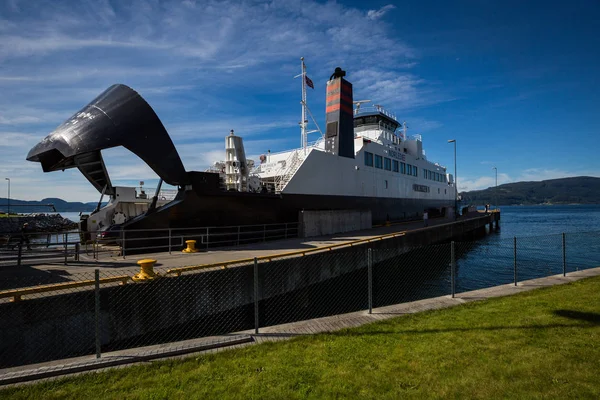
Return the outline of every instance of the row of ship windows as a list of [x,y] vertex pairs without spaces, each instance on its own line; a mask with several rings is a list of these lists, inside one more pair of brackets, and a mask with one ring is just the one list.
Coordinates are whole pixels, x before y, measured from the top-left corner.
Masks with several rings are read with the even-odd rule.
[[438,173],[434,171],[426,170],[428,169],[423,169],[424,177],[427,179],[439,182],[445,182],[445,175],[443,174]]
[[[365,165],[377,168],[409,175],[417,177],[418,175],[418,167],[385,157],[368,152],[365,152]],[[441,182],[445,182],[445,175],[425,169],[423,169],[423,176],[427,179]]]
[[399,172],[403,174],[411,175],[416,177],[418,174],[418,167],[402,162],[385,157],[385,158],[380,155],[375,155],[369,152],[365,152],[365,165],[377,168],[395,172]]

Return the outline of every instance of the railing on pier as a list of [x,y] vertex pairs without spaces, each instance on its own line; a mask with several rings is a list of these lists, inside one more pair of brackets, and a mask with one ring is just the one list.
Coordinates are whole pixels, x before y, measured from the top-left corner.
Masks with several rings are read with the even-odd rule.
[[173,228],[159,229],[83,232],[76,230],[60,233],[28,232],[24,236],[20,231],[0,236],[0,266],[25,265],[44,263],[61,263],[65,265],[79,260],[79,255],[84,254],[96,260],[104,255],[121,256],[153,252],[180,251],[186,247],[185,240],[196,240],[198,249],[206,250],[218,247],[235,246],[259,242],[297,237],[299,225],[296,221],[288,223],[211,227]]
[[66,265],[70,262],[79,260],[80,246],[81,248],[79,231],[71,231],[58,233],[40,232],[16,232],[4,234],[0,234],[0,266],[5,266],[29,264],[42,262],[62,263]]

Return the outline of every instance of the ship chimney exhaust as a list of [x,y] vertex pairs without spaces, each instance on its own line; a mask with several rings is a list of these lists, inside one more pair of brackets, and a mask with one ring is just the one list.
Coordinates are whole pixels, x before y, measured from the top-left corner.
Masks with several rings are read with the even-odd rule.
[[339,67],[337,67],[327,83],[326,106],[326,118],[325,151],[344,157],[355,158],[354,143],[353,100],[352,84],[344,79],[346,72]]

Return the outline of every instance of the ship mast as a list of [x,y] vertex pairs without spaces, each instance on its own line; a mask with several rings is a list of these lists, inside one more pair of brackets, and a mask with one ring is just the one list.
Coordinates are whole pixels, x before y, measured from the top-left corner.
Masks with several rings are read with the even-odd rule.
[[[302,97],[301,103],[302,107],[302,119],[299,124],[301,128],[301,147],[305,155],[307,150],[308,144],[308,134],[316,132],[320,132],[322,139],[324,136],[307,104],[307,91],[306,87],[308,86],[314,89],[314,85],[310,79],[306,75],[306,66],[304,62],[304,57],[301,57],[301,63],[302,73],[293,77],[296,78],[301,77]],[[316,130],[307,131],[308,121],[306,116],[310,116],[316,126]]]
[[301,131],[301,146],[305,154],[306,153],[307,143],[307,134],[306,129],[307,125],[306,112],[306,66],[304,62],[304,57],[301,57],[301,66],[302,72],[301,76],[302,92],[302,102],[301,100],[302,108],[302,118],[300,123]]

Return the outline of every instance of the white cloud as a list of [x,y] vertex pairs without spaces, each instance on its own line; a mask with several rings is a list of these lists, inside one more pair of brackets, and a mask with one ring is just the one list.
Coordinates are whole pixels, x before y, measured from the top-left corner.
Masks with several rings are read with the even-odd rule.
[[382,17],[389,11],[396,8],[394,5],[389,4],[383,7],[378,10],[369,10],[367,13],[367,17],[371,20],[376,20]]

